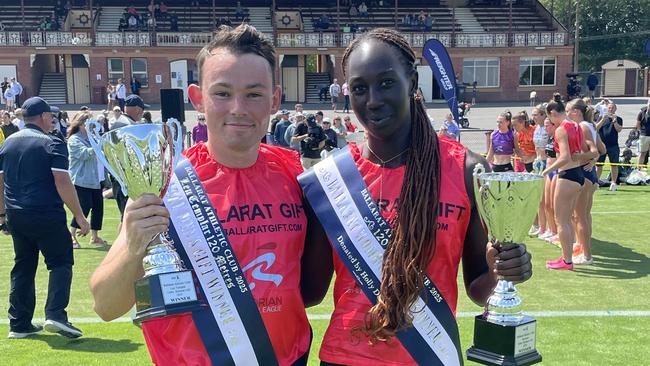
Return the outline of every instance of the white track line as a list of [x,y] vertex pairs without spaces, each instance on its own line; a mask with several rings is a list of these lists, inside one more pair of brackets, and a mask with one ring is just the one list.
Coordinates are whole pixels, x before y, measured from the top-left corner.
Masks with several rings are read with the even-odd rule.
[[645,214],[650,213],[650,211],[604,211],[598,212],[592,212],[592,214]]
[[[650,317],[650,311],[640,310],[622,310],[620,311],[547,311],[527,312],[524,314],[539,318],[568,317]],[[72,323],[83,324],[106,323],[98,317],[73,317],[69,319]],[[308,320],[330,320],[330,314],[308,314]],[[457,318],[470,318],[474,317],[480,313],[480,311],[475,312],[461,312],[457,313]],[[110,322],[111,323],[131,323],[132,319],[128,317],[121,317]],[[38,324],[44,322],[45,318],[34,318],[33,322]],[[6,325],[10,322],[6,319],[0,319],[0,325]]]

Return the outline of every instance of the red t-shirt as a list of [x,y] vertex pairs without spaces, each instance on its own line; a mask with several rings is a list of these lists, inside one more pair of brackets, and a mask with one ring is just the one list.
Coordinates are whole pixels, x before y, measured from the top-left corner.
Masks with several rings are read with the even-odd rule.
[[[226,167],[217,162],[210,156],[206,145],[199,143],[183,153],[191,162],[207,192],[247,279],[267,330],[280,365],[290,365],[309,350],[310,340],[310,329],[300,291],[300,259],[303,253],[307,221],[302,204],[302,192],[295,177],[303,171],[297,152],[279,147],[261,144],[258,159],[251,167],[240,169]],[[181,364],[196,360],[200,364],[209,363],[201,354],[202,347],[190,315],[158,319],[144,324],[145,337],[155,345],[166,341],[180,352],[174,353],[155,350],[159,355],[151,355],[155,364]],[[189,357],[193,348],[197,351]]]
[[[364,335],[353,330],[362,327],[365,314],[372,306],[338,256],[334,253],[334,263],[336,274],[334,293],[335,309],[333,313],[320,350],[320,359],[326,362],[349,365],[417,365],[411,356],[396,338],[371,345]],[[457,299],[457,275],[470,214],[470,204],[464,181],[464,171],[465,149],[461,144],[441,136],[439,145],[441,158],[441,178],[440,201],[435,254],[427,270],[428,276],[432,279],[455,314]],[[357,146],[351,143],[350,149],[359,170],[374,199],[378,202],[383,215],[389,222],[395,216],[405,170],[404,166],[393,169],[384,168],[362,157]]]

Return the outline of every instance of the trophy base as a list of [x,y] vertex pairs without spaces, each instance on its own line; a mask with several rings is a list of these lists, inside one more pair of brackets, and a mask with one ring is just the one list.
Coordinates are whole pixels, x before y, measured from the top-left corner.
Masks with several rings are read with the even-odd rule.
[[475,316],[474,339],[474,344],[466,353],[467,359],[481,364],[488,365],[519,366],[530,365],[541,362],[542,357],[535,348],[536,320],[529,316],[525,316],[519,324],[507,325],[492,323],[486,320],[482,315]]
[[139,324],[144,321],[149,319],[193,311],[201,308],[201,302],[197,299],[196,281],[192,271],[186,269],[185,271],[173,272],[148,276],[137,281],[135,285],[136,309],[136,314],[133,320],[134,324]]

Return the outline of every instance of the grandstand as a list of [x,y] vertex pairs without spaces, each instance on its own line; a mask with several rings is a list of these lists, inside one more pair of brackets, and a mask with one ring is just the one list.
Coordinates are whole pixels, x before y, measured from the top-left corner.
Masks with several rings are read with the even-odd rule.
[[[283,86],[285,102],[318,102],[318,87],[336,78],[342,80],[340,61],[345,47],[358,35],[375,27],[389,27],[402,31],[418,55],[426,39],[437,38],[448,47],[459,80],[467,86],[476,82],[480,100],[525,100],[533,89],[541,99],[566,88],[565,74],[571,70],[573,48],[566,31],[537,0],[489,1],[446,0],[438,1],[399,0],[397,7],[394,1],[366,1],[367,15],[358,13],[358,7],[350,8],[349,1],[243,0],[239,9],[236,1],[186,0],[167,0],[164,14],[150,14],[151,0],[134,0],[127,3],[116,0],[72,1],[72,8],[63,9],[46,0],[3,0],[0,6],[0,70],[16,75],[30,95],[48,90],[57,103],[104,103],[106,82],[122,78],[129,80],[133,74],[145,82],[140,94],[149,102],[159,102],[159,89],[184,87],[195,78],[194,54],[210,40],[212,31],[221,24],[250,23],[270,37],[277,47],[278,61],[275,78]],[[421,86],[427,101],[440,99],[440,92],[425,61],[422,57],[419,66]],[[54,12],[58,29],[43,26],[44,19],[51,17]]]

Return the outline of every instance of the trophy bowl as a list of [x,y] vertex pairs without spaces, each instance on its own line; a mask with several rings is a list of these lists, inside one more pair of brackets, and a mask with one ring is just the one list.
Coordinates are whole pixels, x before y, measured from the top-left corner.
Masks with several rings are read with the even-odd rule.
[[[493,243],[503,248],[518,245],[524,241],[538,211],[544,187],[544,178],[541,174],[506,172],[486,172],[482,164],[477,164],[473,175],[476,206],[482,221],[488,233],[488,239]],[[474,345],[467,353],[469,359],[485,364],[496,365],[508,364],[517,365],[531,364],[541,361],[541,357],[535,349],[535,320],[528,316],[524,316],[521,310],[522,302],[512,282],[499,279],[493,292],[487,301],[484,314],[477,316],[475,322]]]

